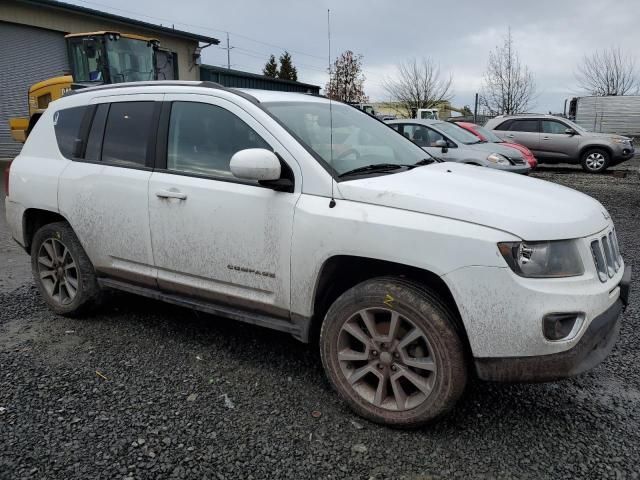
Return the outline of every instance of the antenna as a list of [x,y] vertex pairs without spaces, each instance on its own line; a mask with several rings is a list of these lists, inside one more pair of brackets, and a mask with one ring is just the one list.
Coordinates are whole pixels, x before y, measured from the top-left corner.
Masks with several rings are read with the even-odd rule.
[[[329,88],[332,89],[331,78],[331,41],[330,18],[330,8],[327,11],[327,19],[328,41],[328,55],[329,77]],[[332,103],[331,94],[332,93],[328,92],[329,101],[330,121],[330,164],[333,169],[333,135],[332,112]],[[334,208],[336,204],[334,197],[334,183],[335,181],[332,175],[331,180],[331,199],[329,205],[330,208]]]

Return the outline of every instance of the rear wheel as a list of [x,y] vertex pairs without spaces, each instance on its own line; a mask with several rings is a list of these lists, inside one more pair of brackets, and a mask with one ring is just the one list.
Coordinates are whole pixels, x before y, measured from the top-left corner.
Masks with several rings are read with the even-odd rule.
[[588,149],[583,155],[581,161],[582,168],[589,173],[600,173],[606,170],[610,163],[610,154],[606,150],[598,149]]
[[85,312],[97,303],[100,297],[100,290],[93,266],[72,229],[66,222],[56,222],[42,227],[36,232],[31,247],[32,272],[38,289],[44,299],[52,310],[60,315],[75,316]]
[[361,283],[341,295],[329,309],[321,330],[321,350],[323,366],[332,385],[345,402],[358,414],[374,422],[401,427],[415,427],[439,418],[453,407],[464,390],[467,378],[463,345],[455,326],[453,313],[432,292],[418,285],[399,278],[378,278]]

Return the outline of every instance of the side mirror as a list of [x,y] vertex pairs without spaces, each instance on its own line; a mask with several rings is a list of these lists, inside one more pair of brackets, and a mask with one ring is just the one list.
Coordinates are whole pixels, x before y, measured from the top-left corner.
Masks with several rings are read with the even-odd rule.
[[233,175],[238,178],[257,181],[269,181],[278,180],[281,175],[281,165],[277,156],[269,150],[257,148],[246,149],[236,152],[232,157],[230,161],[230,169]]
[[447,153],[448,149],[448,145],[446,141],[442,139],[440,139],[433,143],[434,146],[442,149],[442,153]]
[[576,134],[576,131],[572,128],[566,128],[565,130],[565,134],[572,136]]

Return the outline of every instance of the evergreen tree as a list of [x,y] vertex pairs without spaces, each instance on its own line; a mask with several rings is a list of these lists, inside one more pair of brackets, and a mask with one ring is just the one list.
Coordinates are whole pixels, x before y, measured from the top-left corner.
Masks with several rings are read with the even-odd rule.
[[269,60],[265,65],[263,69],[263,75],[269,77],[273,78],[277,78],[279,74],[278,69],[278,65],[276,61],[275,56],[271,54]]
[[280,70],[277,78],[289,80],[297,81],[297,68],[293,65],[291,55],[286,51],[279,57],[280,65]]

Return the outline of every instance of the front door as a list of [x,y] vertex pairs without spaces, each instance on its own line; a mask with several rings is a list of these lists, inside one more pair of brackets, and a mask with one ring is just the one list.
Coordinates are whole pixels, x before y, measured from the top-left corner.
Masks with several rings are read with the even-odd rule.
[[[170,108],[167,125],[166,168],[157,168],[151,176],[149,192],[150,222],[153,250],[160,288],[227,304],[248,308],[254,307],[273,314],[287,316],[290,298],[290,255],[294,208],[300,192],[300,171],[295,161],[265,128],[244,110],[227,100],[195,94],[166,95],[165,112]],[[274,191],[255,182],[237,179],[230,172],[229,163],[233,153],[248,148],[264,148],[275,151],[295,173],[295,193]]]
[[579,149],[579,134],[567,134],[566,131],[569,127],[565,124],[556,120],[541,120],[542,130],[540,138],[540,147],[539,145],[540,156],[547,158],[563,161],[578,157],[577,153]]

